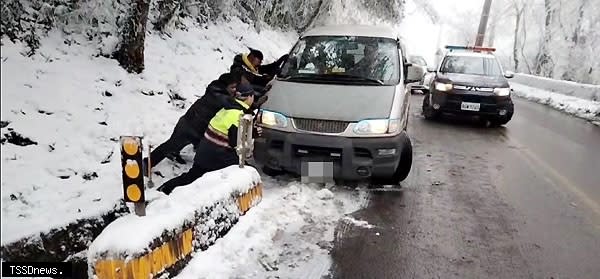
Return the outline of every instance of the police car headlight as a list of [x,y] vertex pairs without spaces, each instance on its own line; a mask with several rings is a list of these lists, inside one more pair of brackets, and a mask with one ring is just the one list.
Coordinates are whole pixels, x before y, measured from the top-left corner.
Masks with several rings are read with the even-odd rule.
[[357,123],[354,129],[354,133],[359,134],[378,134],[395,133],[400,130],[400,120],[396,119],[370,119],[368,120],[363,120]]
[[282,128],[286,128],[288,125],[288,121],[287,117],[280,113],[275,112],[266,110],[262,110],[261,113],[260,119],[260,123],[265,125],[268,126]]
[[494,90],[494,94],[498,96],[508,96],[510,93],[510,88],[506,87],[508,88],[495,88]]
[[435,89],[438,91],[449,91],[453,89],[453,85],[451,83],[447,83],[435,82]]

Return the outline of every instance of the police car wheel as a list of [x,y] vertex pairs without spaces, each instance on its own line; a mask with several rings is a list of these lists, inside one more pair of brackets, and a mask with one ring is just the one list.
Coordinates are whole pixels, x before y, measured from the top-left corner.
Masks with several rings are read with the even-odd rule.
[[439,112],[434,110],[432,106],[430,105],[429,101],[429,97],[431,93],[426,93],[424,96],[422,110],[423,114],[426,119],[431,120],[438,119],[440,114],[439,113]]
[[496,117],[489,120],[490,122],[490,126],[493,127],[498,127],[507,124],[512,118],[513,113],[514,112],[510,111],[509,112],[506,116],[500,117]]
[[503,125],[509,122],[509,119],[505,118],[499,118],[495,119],[491,119],[490,122],[490,126],[493,127],[498,127]]

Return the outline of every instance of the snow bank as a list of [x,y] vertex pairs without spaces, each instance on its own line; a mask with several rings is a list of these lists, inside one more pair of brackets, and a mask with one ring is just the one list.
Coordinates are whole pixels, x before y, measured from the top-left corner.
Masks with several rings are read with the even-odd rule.
[[[321,278],[328,273],[332,262],[329,252],[334,240],[334,231],[340,219],[364,206],[368,193],[362,190],[354,190],[337,187],[326,190],[318,186],[303,184],[283,178],[279,181],[265,176],[263,183],[265,189],[262,201],[250,211],[232,228],[230,232],[206,250],[195,254],[194,257],[176,278],[181,279],[222,278]],[[332,199],[322,199],[323,193],[333,193]]]
[[523,85],[518,83],[511,83],[514,95],[525,98],[532,101],[550,106],[554,108],[590,121],[596,125],[600,125],[600,101],[593,101],[571,96],[555,93],[545,90]]
[[113,265],[106,266],[107,262],[117,261],[125,269],[131,268],[139,262],[152,263],[158,259],[160,263],[145,271],[146,277],[151,273],[155,276],[184,258],[195,249],[204,249],[213,244],[216,239],[226,233],[248,209],[258,203],[262,194],[260,175],[253,167],[240,168],[236,165],[224,169],[206,174],[188,186],[176,188],[169,196],[165,196],[150,203],[146,209],[146,216],[126,215],[108,225],[89,247],[88,258],[90,278],[95,274],[116,274]]
[[186,220],[193,220],[196,211],[213,206],[216,201],[227,199],[234,193],[244,193],[261,182],[259,173],[252,167],[239,168],[238,166],[232,166],[218,171],[208,173],[188,186],[176,188],[169,196],[165,196],[151,202],[146,209],[146,216],[141,217],[133,214],[121,217],[107,226],[99,237],[89,247],[89,254],[93,255],[100,251],[109,251],[115,253],[134,253],[143,251],[151,241],[158,237],[164,231],[171,230],[181,227]]
[[525,74],[515,74],[514,78],[511,80],[511,84],[516,83],[527,86],[544,90],[551,92],[593,101],[600,101],[600,85],[585,84],[568,81],[552,79],[548,78]]
[[[187,31],[174,31],[169,39],[153,33],[146,36],[146,70],[140,75],[127,74],[114,60],[96,56],[96,46],[86,45],[86,39],[67,40],[58,33],[52,33],[42,40],[41,49],[31,58],[20,54],[26,49],[25,45],[4,40],[1,50],[2,130],[2,222],[11,226],[2,226],[2,245],[62,227],[77,219],[97,217],[113,209],[122,197],[118,139],[119,135],[144,135],[144,144],[159,144],[168,138],[178,119],[193,102],[204,93],[206,85],[228,69],[235,54],[247,51],[247,45],[264,51],[266,63],[289,51],[298,34],[265,29],[258,33],[253,27],[236,20]],[[155,168],[165,177],[154,176],[156,186],[186,170],[188,166],[180,166],[166,160]],[[188,146],[183,157],[192,161]],[[155,190],[149,190],[148,195],[156,195]]]
[[374,227],[374,226],[368,223],[367,221],[354,219],[353,217],[347,216],[348,217],[344,217],[343,220],[352,224],[355,226],[370,229]]

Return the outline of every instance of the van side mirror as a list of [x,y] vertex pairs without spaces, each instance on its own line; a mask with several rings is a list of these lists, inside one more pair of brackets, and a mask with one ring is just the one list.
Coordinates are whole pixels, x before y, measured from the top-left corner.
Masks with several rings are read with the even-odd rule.
[[435,72],[435,68],[431,67],[427,67],[427,72],[431,73],[434,72]]
[[514,72],[510,71],[506,71],[504,74],[504,77],[509,79],[514,77]]
[[414,66],[411,63],[407,68],[407,74],[406,72],[405,82],[406,84],[415,82],[419,82],[423,78],[424,72],[423,68],[422,67]]

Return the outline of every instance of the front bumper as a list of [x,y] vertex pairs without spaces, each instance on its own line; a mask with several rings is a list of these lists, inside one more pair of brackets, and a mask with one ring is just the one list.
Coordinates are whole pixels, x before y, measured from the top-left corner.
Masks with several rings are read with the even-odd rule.
[[[510,96],[498,96],[483,92],[474,92],[455,90],[448,92],[442,92],[434,90],[431,95],[432,97],[431,103],[435,108],[435,104],[439,105],[438,111],[447,113],[473,115],[479,115],[505,117],[514,113],[514,106]],[[460,107],[463,102],[478,103],[480,107],[478,111],[464,110]]]
[[[352,138],[302,133],[290,133],[264,128],[262,137],[255,139],[254,156],[256,161],[271,168],[283,170],[297,174],[302,175],[307,162],[327,162],[333,164],[333,178],[349,180],[359,180],[371,177],[388,177],[394,174],[399,162],[404,140],[401,139],[408,136],[404,132],[394,137],[370,138]],[[387,154],[379,155],[380,150],[390,150],[395,148],[395,154]]]

